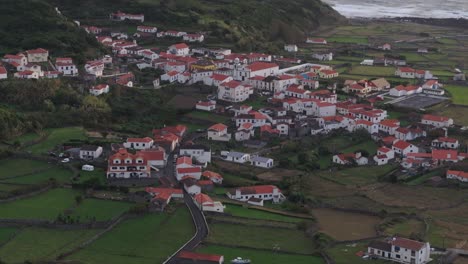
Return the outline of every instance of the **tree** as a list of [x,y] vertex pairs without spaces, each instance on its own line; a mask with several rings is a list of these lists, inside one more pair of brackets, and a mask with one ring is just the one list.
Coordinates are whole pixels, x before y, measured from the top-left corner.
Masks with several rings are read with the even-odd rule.
[[75,201],[77,205],[80,205],[82,203],[83,199],[84,198],[80,195],[76,195],[78,196],[75,196]]
[[305,152],[301,152],[298,156],[298,162],[301,164],[306,164],[309,160],[309,155]]

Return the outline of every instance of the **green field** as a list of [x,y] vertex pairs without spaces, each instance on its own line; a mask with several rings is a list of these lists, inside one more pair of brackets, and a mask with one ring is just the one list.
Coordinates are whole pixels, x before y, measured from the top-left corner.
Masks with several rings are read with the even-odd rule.
[[342,36],[337,36],[335,37],[330,37],[326,38],[327,40],[327,42],[348,43],[363,44],[367,44],[368,42],[368,38],[366,37],[350,37],[346,36],[340,37]]
[[60,230],[36,228],[25,228],[18,233],[13,239],[6,244],[0,247],[0,259],[7,263],[22,263],[28,261],[36,262],[41,261],[54,260],[58,255],[74,248],[90,238],[96,234],[97,230]]
[[425,226],[424,222],[417,220],[413,219],[409,219],[398,223],[396,223],[385,230],[385,233],[390,236],[399,235],[397,236],[410,237],[413,233],[418,233],[422,234],[425,230]]
[[371,159],[372,157],[372,155],[376,154],[378,148],[375,142],[371,140],[370,140],[352,146],[344,149],[341,151],[344,153],[348,153],[355,152],[360,150],[364,150],[368,152],[369,153],[369,157],[367,158]]
[[461,105],[468,105],[468,86],[467,86],[446,85],[444,87],[452,96],[452,100],[454,104]]
[[111,201],[107,200],[91,199],[86,199],[75,209],[71,215],[75,220],[78,216],[81,222],[88,222],[94,219],[97,221],[103,221],[110,220],[115,217],[116,217],[129,210],[133,204],[124,202]]
[[380,77],[390,76],[394,76],[395,70],[395,68],[391,67],[387,67],[367,66],[355,66],[347,73],[349,74],[360,75],[373,76],[377,78]]
[[106,174],[104,170],[105,169],[95,167],[94,171],[85,171],[81,170],[79,173],[79,177],[74,181],[77,183],[82,183],[95,178],[99,179],[100,184],[105,185],[106,181]]
[[37,144],[28,147],[23,150],[28,151],[34,154],[43,154],[54,149],[58,145],[65,143],[70,140],[76,139],[80,140],[81,139],[85,139],[85,136],[83,128],[77,127],[68,127],[64,128],[60,128],[48,130],[49,134],[46,140]]
[[332,172],[322,171],[318,173],[319,176],[345,185],[364,185],[374,183],[378,181],[379,177],[383,176],[393,170],[396,166],[388,164],[389,165],[377,166],[363,166],[343,169]]
[[40,194],[36,196],[23,199],[12,202],[0,204],[0,218],[17,219],[36,219],[53,220],[65,210],[74,205],[76,199],[74,199],[78,192],[70,189],[54,189],[44,193]]
[[232,174],[228,173],[223,173],[223,183],[228,186],[244,186],[253,185],[257,182],[256,181]]
[[32,173],[35,171],[41,170],[50,167],[51,165],[45,162],[33,160],[21,159],[4,159],[0,161],[0,179],[10,177]]
[[296,255],[290,254],[274,253],[270,250],[255,250],[245,249],[226,247],[220,246],[208,245],[197,249],[197,252],[224,255],[225,263],[229,263],[233,259],[239,257],[250,259],[252,263],[259,264],[283,264],[287,263],[296,264],[318,264],[325,263],[321,257],[315,256]]
[[119,224],[112,230],[85,248],[66,259],[80,262],[90,264],[111,263],[116,264],[125,264],[132,263],[147,264],[161,263],[185,243],[193,236],[194,230],[193,224],[188,210],[184,207],[180,207],[172,214],[168,215],[167,213],[157,214],[152,214],[137,218],[127,220]]
[[217,244],[237,246],[269,250],[276,246],[280,248],[283,251],[296,253],[309,254],[314,253],[314,244],[311,238],[307,237],[303,232],[296,229],[284,229],[238,225],[217,223],[210,225],[210,233],[207,242]]
[[215,123],[224,123],[228,121],[230,117],[215,114],[213,113],[202,111],[194,111],[186,115],[187,117],[201,120],[208,121]]
[[300,218],[290,217],[282,215],[259,210],[238,205],[229,204],[226,207],[225,213],[231,214],[234,216],[255,219],[268,220],[286,222],[290,222],[295,223],[300,222],[306,220]]
[[33,142],[33,141],[38,139],[40,136],[39,134],[35,133],[27,133],[22,135],[18,137],[17,137],[13,140],[8,141],[8,143],[13,144],[17,141],[18,142],[22,145],[29,142]]
[[4,183],[25,184],[36,184],[40,183],[45,182],[52,178],[56,179],[60,183],[69,182],[72,175],[72,171],[59,167],[55,167],[39,173],[25,176],[21,176],[5,180],[0,180],[0,183]]
[[13,227],[0,227],[0,245],[4,244],[5,243],[15,235],[18,230],[17,228]]

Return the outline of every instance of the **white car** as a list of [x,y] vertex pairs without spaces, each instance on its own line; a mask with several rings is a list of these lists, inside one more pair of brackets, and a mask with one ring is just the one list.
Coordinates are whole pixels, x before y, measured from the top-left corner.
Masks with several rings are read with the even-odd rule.
[[68,158],[66,158],[61,161],[62,163],[66,163],[70,162],[70,159]]

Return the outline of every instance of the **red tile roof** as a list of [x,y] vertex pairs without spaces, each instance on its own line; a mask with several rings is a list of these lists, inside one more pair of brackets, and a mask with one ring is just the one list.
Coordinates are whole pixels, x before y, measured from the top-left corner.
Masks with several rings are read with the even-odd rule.
[[183,156],[185,157],[179,157],[177,160],[176,164],[177,166],[183,164],[184,164],[192,165],[192,158],[190,157]]
[[399,149],[402,150],[403,150],[409,147],[411,144],[407,142],[402,140],[400,140],[396,141],[393,145],[394,147]]
[[435,160],[458,161],[458,152],[455,150],[443,150],[433,149],[432,152],[432,158]]
[[409,249],[414,251],[418,251],[425,246],[425,243],[424,243],[417,241],[404,238],[396,237],[391,242],[394,246],[398,246],[402,248]]
[[189,259],[199,261],[208,261],[219,262],[224,259],[224,257],[220,255],[210,254],[201,253],[197,253],[186,251],[181,251],[178,256],[180,258]]
[[201,173],[201,168],[199,167],[190,167],[188,168],[178,168],[177,171],[178,174],[184,174],[197,173]]
[[222,74],[215,74],[215,73],[210,77],[214,80],[219,81],[223,81],[230,77],[231,76],[229,76]]
[[203,176],[210,179],[213,178],[219,179],[223,179],[223,177],[218,173],[210,171],[204,171],[202,175]]
[[261,62],[255,62],[246,67],[252,71],[258,71],[272,68],[277,67],[279,67],[278,64],[273,63]]
[[223,124],[219,123],[217,124],[216,124],[208,128],[208,130],[217,131],[217,132],[221,132],[227,129],[227,126]]
[[[212,198],[205,194],[201,193],[194,195],[194,197],[195,201],[199,204],[210,203],[208,204],[212,204],[215,202],[212,199]],[[200,183],[200,182],[201,181],[197,182]],[[212,182],[210,181],[209,181],[210,183]]]
[[6,68],[2,66],[0,66],[0,74],[6,74],[7,72]]
[[437,122],[446,122],[450,119],[447,117],[440,116],[425,114],[427,115],[423,115],[422,120],[427,120]]
[[468,172],[461,171],[449,170],[447,171],[447,175],[454,175],[458,177],[464,178],[468,178]]
[[47,53],[48,51],[44,49],[40,48],[32,50],[25,51],[27,52],[25,53],[32,54],[36,54]]
[[185,49],[190,47],[186,44],[184,43],[177,43],[179,44],[174,44],[173,47],[177,49]]
[[226,82],[221,83],[222,86],[225,87],[229,88],[234,89],[240,86],[241,84],[241,82],[233,80],[232,81]]

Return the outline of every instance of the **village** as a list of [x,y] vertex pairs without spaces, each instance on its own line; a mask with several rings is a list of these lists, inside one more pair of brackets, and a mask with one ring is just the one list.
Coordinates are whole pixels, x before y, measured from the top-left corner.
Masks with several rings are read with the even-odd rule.
[[[182,120],[174,120],[173,125],[157,124],[152,130],[136,133],[107,133],[116,135],[110,142],[106,136],[82,138],[82,143],[63,141],[35,153],[33,147],[20,155],[35,155],[54,160],[61,167],[74,167],[80,175],[95,175],[101,185],[126,191],[102,192],[97,188],[88,188],[92,199],[127,201],[141,205],[149,212],[180,214],[182,203],[187,206],[196,229],[195,233],[161,259],[161,263],[251,263],[267,263],[255,260],[254,249],[271,250],[270,242],[260,246],[223,240],[223,236],[248,233],[243,226],[277,230],[285,237],[294,233],[304,248],[288,248],[285,238],[280,248],[274,240],[273,250],[280,258],[297,257],[297,263],[385,263],[389,261],[422,264],[466,254],[466,237],[446,226],[447,219],[431,220],[438,211],[451,210],[464,199],[468,180],[466,122],[466,99],[459,99],[468,87],[463,69],[454,65],[450,71],[409,61],[411,57],[439,54],[424,41],[375,41],[371,43],[342,43],[332,36],[311,36],[298,43],[284,44],[276,55],[262,51],[240,52],[220,46],[205,45],[208,32],[187,32],[147,25],[143,14],[131,14],[115,10],[108,18],[113,23],[130,24],[134,33],[73,21],[95,39],[109,52],[79,65],[69,57],[55,57],[56,51],[40,48],[2,56],[0,70],[0,80],[17,79],[68,79],[85,87],[84,93],[101,98],[112,96],[115,88],[167,91],[178,88],[174,107],[188,111]],[[314,250],[322,237],[315,236],[314,246],[302,241],[304,233],[295,229],[304,220],[308,232],[310,222],[318,221],[321,229],[332,209],[340,216],[359,219],[359,213],[366,211],[369,223],[366,235],[338,235],[329,230],[322,233],[341,243],[327,244],[331,249],[321,254],[335,262],[323,262]],[[87,256],[72,250],[56,257],[60,260],[86,260]],[[420,225],[427,225],[429,219],[439,228],[428,236],[419,235]],[[364,48],[380,56],[344,56],[343,49],[349,53]],[[323,218],[307,212],[316,197],[316,205]],[[334,191],[354,197],[347,202],[335,197]],[[415,194],[415,201],[405,205],[403,195]],[[459,233],[466,235],[461,223],[455,220]],[[234,256],[223,253],[231,246],[236,250]],[[227,225],[233,233],[219,235]],[[345,226],[348,232],[357,227],[351,224]],[[395,193],[376,194],[376,190]],[[445,40],[465,41],[452,37]],[[73,187],[84,183],[71,182]],[[434,199],[431,189],[437,189]]]

